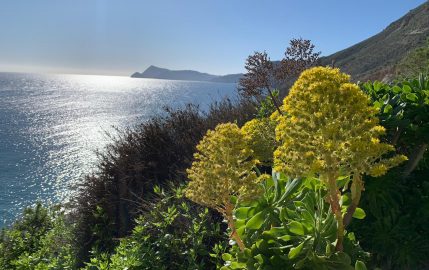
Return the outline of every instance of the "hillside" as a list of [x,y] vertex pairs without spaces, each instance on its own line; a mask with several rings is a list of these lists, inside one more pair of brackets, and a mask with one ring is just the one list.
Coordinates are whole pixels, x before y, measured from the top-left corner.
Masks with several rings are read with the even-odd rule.
[[152,65],[141,73],[137,72],[131,75],[131,77],[136,78],[149,78],[160,79],[177,80],[200,81],[216,82],[229,83],[236,83],[243,74],[232,74],[221,76],[214,75],[191,70],[172,70],[161,68]]
[[360,80],[361,81],[379,79],[377,80],[387,79],[390,75],[394,73],[394,66],[410,51],[423,45],[425,41],[429,36],[429,1],[412,10],[396,21],[392,23],[380,33],[348,48],[321,59],[323,65],[330,65],[333,61],[335,66],[341,68],[343,72],[351,74],[354,81]]
[[[336,67],[341,68],[343,72],[351,74],[354,81],[378,80],[388,80],[395,72],[395,65],[407,55],[411,51],[423,45],[429,36],[429,1],[427,1],[388,26],[381,32],[357,44],[328,56],[321,58],[321,65],[331,65],[333,62]],[[236,83],[243,74],[233,74],[222,76],[218,76],[191,70],[170,70],[153,66],[141,73],[137,72],[130,77],[139,78],[151,78],[177,80],[206,81],[215,82]]]

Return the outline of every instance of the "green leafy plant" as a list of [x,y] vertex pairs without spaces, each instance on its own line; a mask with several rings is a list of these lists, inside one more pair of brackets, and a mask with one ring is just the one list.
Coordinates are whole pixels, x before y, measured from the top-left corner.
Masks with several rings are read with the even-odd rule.
[[244,252],[240,252],[234,247],[227,253],[222,256],[226,263],[222,269],[355,269],[352,264],[362,265],[361,260],[367,259],[367,254],[362,251],[357,244],[352,234],[347,235],[346,246],[347,252],[354,255],[353,259],[344,252],[336,252],[333,244],[336,239],[337,224],[334,216],[324,198],[326,192],[318,179],[288,179],[282,174],[274,173],[272,177],[266,177],[264,184],[264,196],[258,200],[251,203],[242,203],[235,210],[237,229],[247,247]]
[[378,266],[383,269],[425,269],[428,262],[427,255],[429,252],[429,245],[427,239],[429,239],[429,229],[427,225],[429,218],[429,170],[426,168],[415,172],[405,182],[401,177],[401,172],[398,168],[378,179],[370,179],[366,187],[366,191],[361,201],[361,205],[366,211],[366,216],[364,220],[357,220],[352,224],[351,228],[355,233],[363,248],[372,254],[370,265],[374,267]]
[[54,270],[69,269],[74,269],[75,265],[75,254],[73,238],[73,226],[66,218],[61,208],[56,206],[50,208],[44,207],[38,202],[35,207],[31,207],[24,210],[23,216],[9,228],[3,229],[0,239],[0,269],[21,269],[25,270],[38,269],[50,269]]
[[429,76],[421,74],[416,79],[405,79],[390,85],[379,82],[368,82],[361,85],[361,88],[370,96],[373,101],[374,107],[379,108],[381,123],[387,127],[391,143],[403,149],[410,158],[403,173],[404,178],[409,176],[412,171],[416,168],[419,162],[423,157],[429,143]]
[[210,250],[214,249],[221,252],[221,244],[225,239],[221,225],[221,221],[214,218],[209,209],[200,207],[184,198],[184,191],[182,187],[175,188],[167,192],[156,186],[154,193],[159,197],[139,219],[131,235],[120,240],[119,244],[112,254],[106,253],[95,254],[87,264],[85,269],[109,270],[130,269],[215,269],[218,260],[210,254]]
[[[224,268],[269,269],[286,265],[290,268],[321,269],[353,269],[351,254],[356,268],[366,267],[357,258],[353,248],[357,246],[354,235],[346,232],[345,228],[353,217],[364,218],[366,213],[358,207],[364,185],[362,175],[380,176],[406,159],[405,155],[393,155],[394,147],[380,140],[386,129],[378,125],[377,108],[371,107],[369,98],[356,85],[349,82],[349,76],[336,69],[317,67],[303,72],[284,101],[283,112],[277,110],[270,118],[255,119],[245,124],[241,130],[234,124],[220,125],[200,142],[193,166],[188,171],[191,181],[188,187],[189,197],[198,203],[214,208],[224,216],[231,231],[231,237],[238,246],[231,247],[234,252],[222,255],[227,262]],[[294,189],[298,180],[280,183],[276,173],[273,178],[265,174],[256,177],[258,161],[255,156],[266,164],[274,150],[274,170],[288,176],[310,179],[317,184],[307,186],[295,194]],[[278,145],[270,142],[274,136],[270,136],[270,125],[276,125],[275,132]],[[265,191],[263,199],[257,199],[261,183]],[[238,205],[242,206],[235,210],[236,221],[233,215],[233,207]],[[344,252],[345,241],[349,250],[350,255]]]
[[367,179],[366,191],[362,199],[362,207],[366,209],[367,215],[364,221],[355,222],[352,227],[364,248],[372,253],[371,264],[386,269],[423,269],[427,268],[428,261],[425,255],[429,253],[429,246],[426,241],[429,237],[427,222],[429,218],[429,189],[429,168],[427,161],[428,152],[425,147],[428,141],[428,93],[429,85],[427,76],[420,75],[418,78],[401,80],[391,84],[386,84],[379,82],[368,82],[361,85],[362,89],[369,94],[375,107],[380,108],[379,117],[382,123],[387,129],[387,139],[410,158],[407,164],[390,172],[376,181],[372,179]]

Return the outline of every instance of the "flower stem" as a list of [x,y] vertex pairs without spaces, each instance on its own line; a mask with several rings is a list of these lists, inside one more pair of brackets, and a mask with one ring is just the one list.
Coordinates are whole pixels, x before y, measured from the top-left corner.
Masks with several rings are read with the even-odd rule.
[[408,177],[414,170],[417,166],[419,162],[423,157],[425,152],[428,147],[428,145],[427,143],[423,143],[418,145],[413,149],[413,151],[411,155],[403,173],[403,177],[404,179]]
[[224,211],[225,217],[228,223],[228,227],[230,228],[231,232],[230,238],[236,242],[242,252],[244,251],[245,247],[245,246],[242,240],[238,234],[235,227],[233,216],[233,205],[229,202],[225,204],[225,213]]
[[341,211],[341,207],[339,201],[339,192],[336,183],[336,176],[332,174],[328,176],[327,182],[328,190],[328,197],[331,208],[337,222],[337,236],[336,251],[343,251],[343,247],[344,229],[343,219]]
[[352,217],[360,201],[361,195],[361,193],[363,189],[363,184],[361,175],[357,173],[353,175],[353,178],[351,188],[352,201],[348,208],[346,213],[343,219],[344,227],[347,227],[350,223],[352,219]]

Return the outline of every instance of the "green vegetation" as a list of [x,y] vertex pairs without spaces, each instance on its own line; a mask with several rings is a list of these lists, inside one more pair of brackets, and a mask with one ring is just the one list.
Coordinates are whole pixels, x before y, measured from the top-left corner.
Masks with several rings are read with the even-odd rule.
[[73,235],[73,223],[69,221],[59,207],[52,207],[52,209],[47,209],[39,203],[33,208],[27,208],[24,212],[23,217],[15,223],[11,228],[2,231],[0,238],[0,269],[61,269],[73,269],[75,262],[75,257]]
[[403,153],[409,157],[409,161],[405,165],[390,172],[376,181],[369,179],[366,186],[366,191],[363,196],[361,206],[367,211],[367,216],[364,220],[356,222],[352,227],[365,249],[373,254],[371,258],[373,264],[380,266],[384,269],[421,269],[429,262],[425,256],[429,253],[429,229],[427,225],[429,218],[429,152],[427,148],[429,141],[429,77],[421,75],[417,78],[402,80],[390,85],[378,82],[362,84],[362,88],[369,94],[374,102],[374,106],[380,109],[380,115],[381,122],[387,129],[387,140]]
[[227,262],[222,269],[356,269],[350,265],[359,265],[368,258],[368,254],[362,251],[354,238],[353,234],[349,232],[345,240],[345,252],[335,252],[334,244],[336,237],[337,225],[333,214],[324,198],[327,194],[321,181],[317,178],[291,179],[280,173],[274,173],[271,177],[267,177],[264,183],[264,195],[258,200],[251,203],[237,205],[235,212],[237,228],[247,247],[242,253],[234,247],[221,257]]
[[86,264],[85,269],[197,269],[214,269],[219,259],[215,256],[210,256],[210,248],[225,241],[225,237],[219,221],[213,218],[208,209],[197,206],[184,199],[183,187],[173,188],[168,193],[155,186],[156,202],[149,204],[149,211],[142,214],[138,219],[130,236],[121,239],[113,253],[105,253],[93,252],[90,262]]
[[[349,82],[349,77],[335,69],[316,67],[303,72],[292,88],[289,95],[284,99],[283,109],[287,115],[277,117],[276,135],[281,144],[274,153],[275,170],[294,177],[303,177],[317,175],[324,184],[328,193],[326,197],[337,220],[337,240],[336,247],[337,251],[341,251],[345,228],[358,205],[364,185],[362,178],[363,173],[378,176],[383,175],[389,168],[393,167],[406,160],[406,156],[395,156],[388,159],[381,158],[395,149],[390,145],[379,141],[379,137],[384,133],[385,129],[378,125],[378,120],[375,114],[377,110],[370,105],[368,97],[360,90],[358,86]],[[343,218],[340,200],[341,194],[340,190],[344,192],[350,190],[351,196],[351,204]],[[351,180],[344,182],[337,180],[345,177]]]
[[[363,217],[364,211],[357,207],[364,187],[361,175],[370,174],[376,176],[384,175],[388,169],[397,165],[406,160],[405,156],[398,155],[387,158],[382,157],[395,149],[392,146],[379,140],[385,129],[377,125],[378,120],[375,114],[378,110],[370,105],[369,99],[356,85],[349,83],[349,77],[336,69],[317,67],[303,72],[292,88],[289,96],[285,98],[282,110],[274,112],[273,119],[277,124],[275,132],[279,147],[273,152],[274,158],[273,174],[285,174],[283,178],[294,177],[301,179],[316,176],[318,185],[313,185],[297,194],[287,187],[296,186],[295,182],[287,182],[285,190],[279,189],[280,182],[275,178],[272,183],[273,189],[265,188],[265,200],[255,206],[255,198],[248,206],[236,209],[236,222],[231,225],[231,204],[247,203],[239,198],[251,188],[256,191],[256,187],[251,186],[252,181],[244,181],[253,171],[260,172],[255,165],[250,169],[248,165],[255,153],[241,145],[246,142],[235,125],[220,125],[213,131],[209,131],[197,147],[196,160],[189,171],[191,180],[188,189],[189,197],[193,199],[198,194],[196,202],[211,206],[223,214],[228,221],[232,239],[236,242],[239,249],[235,258],[229,254],[224,255],[227,261],[224,269],[274,269],[281,266],[292,269],[352,269],[364,267],[364,263],[359,260],[352,261],[350,257],[344,250],[345,227],[350,223],[352,216]],[[270,178],[263,174],[259,178],[262,186],[270,187]],[[210,202],[215,201],[211,204],[206,203],[205,198],[210,198]],[[241,221],[238,213],[245,213]],[[201,163],[201,157],[206,158],[207,162]],[[325,199],[330,205],[325,206]],[[234,131],[235,135],[228,134]],[[305,255],[300,257],[302,251]]]
[[[188,176],[190,180],[187,191],[187,197],[199,204],[207,206],[216,210],[226,219],[231,232],[231,238],[236,241],[242,251],[245,247],[235,228],[235,224],[233,214],[234,204],[238,201],[248,201],[257,198],[261,190],[258,178],[254,169],[259,161],[252,157],[253,152],[249,147],[244,135],[236,124],[219,124],[214,131],[209,130],[197,147],[198,152],[195,155],[195,160],[188,172]],[[232,202],[232,196],[236,197]]]
[[386,84],[376,81],[358,85],[350,83],[349,76],[331,67],[314,67],[302,73],[281,106],[275,106],[276,90],[261,96],[256,108],[253,96],[235,103],[227,101],[216,104],[205,114],[192,105],[178,111],[168,110],[165,116],[155,118],[135,129],[123,132],[100,156],[99,171],[86,178],[75,201],[66,209],[56,206],[46,208],[39,204],[26,210],[21,218],[0,234],[0,269],[84,269],[93,270],[112,269],[320,269],[426,269],[429,263],[429,152],[429,77],[423,75]]
[[422,73],[425,74],[429,74],[429,38],[426,42],[425,46],[420,47],[409,53],[398,63],[397,68],[397,72],[400,76],[405,77],[413,77],[417,76]]

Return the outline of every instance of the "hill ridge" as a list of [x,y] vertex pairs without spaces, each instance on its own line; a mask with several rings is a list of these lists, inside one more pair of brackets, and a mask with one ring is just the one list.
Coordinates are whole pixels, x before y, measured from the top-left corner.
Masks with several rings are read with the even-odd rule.
[[429,36],[429,3],[428,1],[411,10],[400,18],[390,24],[379,33],[347,48],[325,57],[320,58],[323,65],[328,65],[334,62],[336,66],[342,69],[342,71],[352,75],[352,80],[381,80],[391,75],[395,72],[395,65],[406,56],[407,53],[423,45]]
[[130,76],[136,78],[146,78],[163,79],[176,80],[199,81],[213,82],[228,83],[237,83],[239,79],[243,74],[240,73],[236,74],[218,75],[214,75],[193,70],[172,70],[151,65],[143,73],[136,72]]

